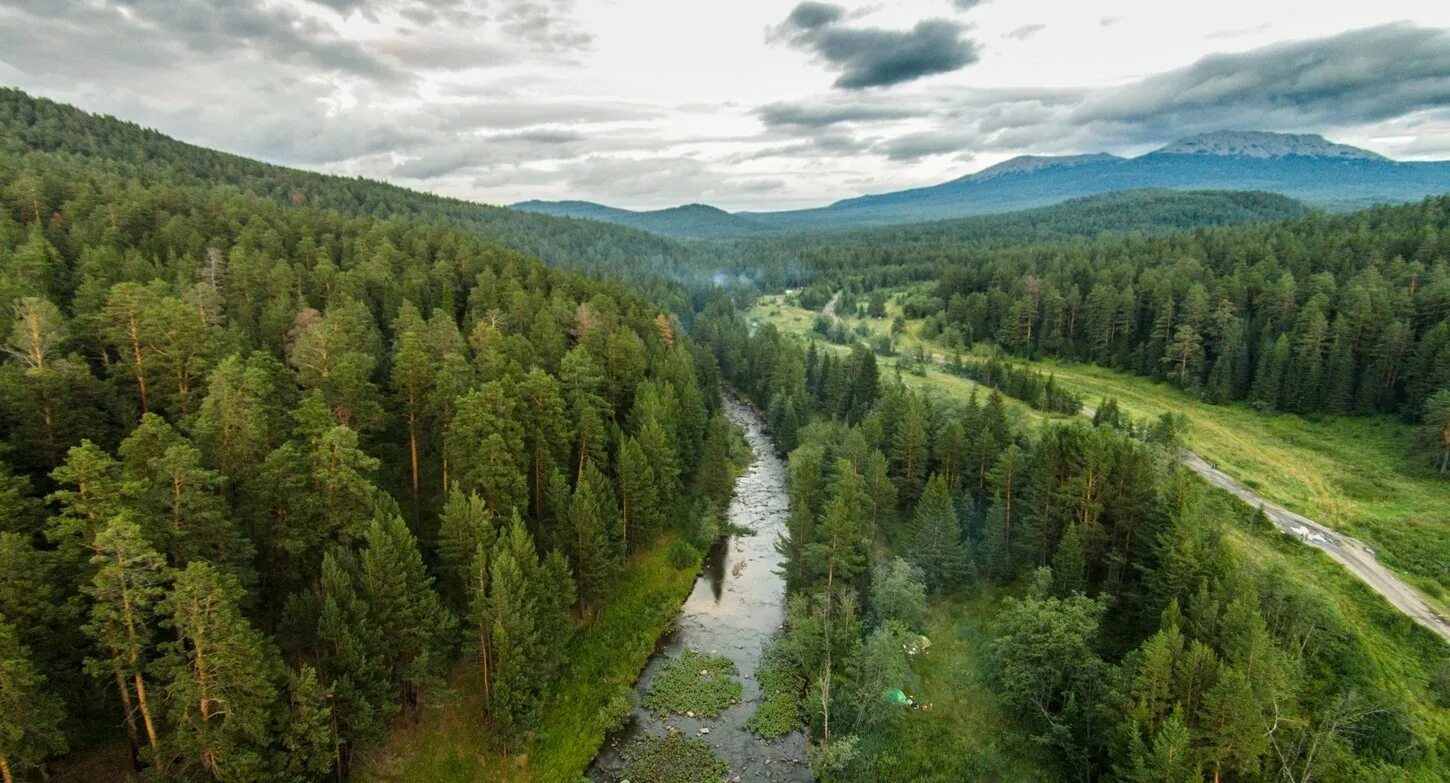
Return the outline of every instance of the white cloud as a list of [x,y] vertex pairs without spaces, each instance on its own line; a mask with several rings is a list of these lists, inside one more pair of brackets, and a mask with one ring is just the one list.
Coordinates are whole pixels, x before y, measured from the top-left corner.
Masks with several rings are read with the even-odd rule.
[[[872,40],[906,40],[923,20],[938,19],[971,45],[971,57],[939,58],[898,71],[891,56],[862,59],[857,52],[802,51],[770,40],[800,0],[738,0],[729,4],[596,0],[12,0],[0,5],[0,75],[7,84],[149,125],[185,140],[279,162],[394,179],[410,186],[494,202],[579,196],[636,208],[706,200],[728,208],[781,208],[826,203],[846,196],[939,182],[1020,153],[1137,152],[1180,133],[1226,127],[1316,131],[1393,156],[1450,157],[1450,82],[1443,29],[1450,28],[1450,4],[1403,0],[1356,4],[1301,0],[1229,0],[1197,5],[1140,0],[971,2],[963,0],[840,1],[829,23],[843,31],[888,33]],[[831,89],[831,82],[853,74],[853,86],[880,85],[864,90]]]

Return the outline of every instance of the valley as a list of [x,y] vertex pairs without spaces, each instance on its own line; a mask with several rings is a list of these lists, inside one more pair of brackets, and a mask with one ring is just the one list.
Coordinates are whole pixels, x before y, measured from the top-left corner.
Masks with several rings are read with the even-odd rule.
[[251,2],[170,6],[1,3],[0,124],[0,782],[233,783],[746,783],[1442,783],[1450,778],[1450,258],[1450,17],[1427,8],[1309,9],[1292,0],[1168,22],[1146,9],[1064,9],[982,2],[633,7],[605,3]]

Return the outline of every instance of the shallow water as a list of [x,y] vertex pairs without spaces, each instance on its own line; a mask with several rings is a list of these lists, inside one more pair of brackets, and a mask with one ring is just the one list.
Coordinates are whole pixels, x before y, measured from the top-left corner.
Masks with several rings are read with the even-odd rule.
[[[753,530],[753,534],[721,537],[706,556],[701,574],[681,611],[677,630],[664,639],[635,686],[641,701],[666,659],[687,648],[730,657],[739,671],[743,700],[710,720],[671,715],[661,718],[638,708],[626,726],[610,738],[588,772],[591,778],[602,783],[621,779],[621,749],[642,732],[662,736],[672,727],[691,737],[702,736],[730,766],[729,779],[744,781],[812,781],[804,762],[804,738],[798,733],[768,742],[750,733],[744,726],[762,698],[755,675],[765,644],[784,620],[784,582],[776,572],[782,559],[773,546],[785,528],[788,511],[787,472],[758,412],[738,399],[726,398],[726,413],[744,432],[755,453],[755,462],[738,478],[727,518],[731,524]],[[699,735],[700,728],[708,728],[709,735]]]

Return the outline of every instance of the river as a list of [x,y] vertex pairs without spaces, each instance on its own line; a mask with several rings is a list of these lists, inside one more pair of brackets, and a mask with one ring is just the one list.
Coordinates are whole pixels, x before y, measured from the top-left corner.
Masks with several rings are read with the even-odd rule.
[[666,660],[687,648],[727,656],[736,664],[742,685],[742,701],[712,719],[695,719],[673,715],[661,717],[637,708],[625,727],[610,738],[590,769],[590,778],[601,783],[621,780],[620,750],[643,731],[662,737],[672,727],[691,737],[702,736],[730,766],[729,779],[744,781],[812,781],[804,762],[804,739],[799,732],[769,742],[751,734],[744,726],[762,699],[755,675],[766,643],[784,621],[784,582],[777,572],[782,559],[775,549],[777,538],[785,531],[788,512],[787,468],[778,456],[761,415],[754,408],[731,396],[724,402],[729,418],[742,429],[754,452],[754,461],[738,479],[728,513],[729,523],[754,532],[721,537],[706,555],[701,574],[681,610],[677,630],[665,637],[635,686],[641,701]]

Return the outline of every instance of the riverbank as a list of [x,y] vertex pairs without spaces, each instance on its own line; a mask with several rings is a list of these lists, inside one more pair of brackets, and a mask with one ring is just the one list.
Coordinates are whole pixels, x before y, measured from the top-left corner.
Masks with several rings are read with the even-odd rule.
[[728,657],[736,668],[742,687],[741,701],[709,719],[678,715],[659,716],[637,708],[624,728],[613,736],[590,771],[595,781],[617,781],[623,766],[620,751],[641,734],[661,736],[672,730],[704,739],[730,767],[730,776],[752,781],[809,781],[803,736],[797,733],[769,742],[754,735],[744,726],[762,699],[756,673],[765,644],[784,621],[784,583],[777,571],[782,559],[774,545],[785,528],[789,510],[785,462],[778,456],[760,413],[739,399],[727,398],[726,409],[733,423],[742,430],[754,453],[754,461],[737,480],[727,519],[732,528],[751,531],[720,538],[707,556],[701,573],[679,614],[678,629],[668,636],[639,679],[636,690],[641,703],[666,661],[687,649]]
[[696,567],[674,568],[668,556],[676,537],[668,535],[637,557],[623,573],[610,602],[599,619],[574,635],[555,697],[543,709],[537,739],[526,753],[509,756],[499,753],[483,719],[482,689],[474,666],[461,662],[451,682],[453,701],[430,706],[415,724],[397,726],[388,742],[357,770],[356,780],[383,783],[417,781],[473,783],[485,780],[494,783],[576,781],[605,738],[606,728],[600,711],[610,697],[630,687],[656,647],[656,641],[671,628],[682,601],[696,580]]

